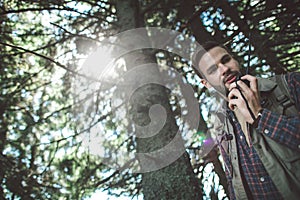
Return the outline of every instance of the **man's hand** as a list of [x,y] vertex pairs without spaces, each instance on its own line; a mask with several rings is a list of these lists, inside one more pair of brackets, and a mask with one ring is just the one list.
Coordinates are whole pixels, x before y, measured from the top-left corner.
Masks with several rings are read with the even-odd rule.
[[[240,80],[236,82],[231,83],[229,87],[229,91],[230,91],[228,95],[229,106],[230,110],[239,109],[247,122],[251,124],[255,121],[254,120],[250,113],[251,111],[253,113],[255,118],[257,118],[259,112],[262,108],[260,104],[260,97],[258,89],[257,80],[257,78],[253,76],[249,75],[246,75],[240,78],[243,80],[247,80],[251,83],[249,88],[244,82]],[[247,106],[247,102],[251,110],[250,112],[249,110]]]

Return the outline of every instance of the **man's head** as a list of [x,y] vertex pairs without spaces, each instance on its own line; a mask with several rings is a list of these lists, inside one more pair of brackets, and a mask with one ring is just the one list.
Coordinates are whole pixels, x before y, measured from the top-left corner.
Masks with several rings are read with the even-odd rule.
[[229,87],[230,83],[234,81],[240,73],[239,65],[237,61],[233,58],[231,54],[229,54],[225,46],[215,42],[208,42],[202,45],[203,49],[201,49],[194,54],[193,59],[193,63],[195,64],[194,69],[198,75],[199,75],[204,86],[208,88],[213,87],[218,91],[225,96]]

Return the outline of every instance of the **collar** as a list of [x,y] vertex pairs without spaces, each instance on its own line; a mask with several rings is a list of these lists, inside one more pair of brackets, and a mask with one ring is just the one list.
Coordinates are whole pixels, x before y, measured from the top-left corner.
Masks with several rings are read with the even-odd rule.
[[274,89],[277,85],[277,83],[272,80],[264,78],[257,77],[258,81],[258,90],[261,92],[268,92]]

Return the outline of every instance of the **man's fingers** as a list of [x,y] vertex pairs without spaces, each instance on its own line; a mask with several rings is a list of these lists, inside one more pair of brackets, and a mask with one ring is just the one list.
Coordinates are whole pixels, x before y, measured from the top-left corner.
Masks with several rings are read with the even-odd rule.
[[238,99],[231,99],[228,104],[228,107],[232,110],[234,110],[237,106],[238,102],[239,104]]
[[228,105],[231,110],[233,110],[241,104],[241,95],[238,89],[237,88],[233,88],[229,93],[228,96],[229,102],[228,100]]
[[243,80],[248,80],[250,83],[250,87],[252,91],[257,92],[258,90],[257,82],[257,78],[253,76],[249,75],[245,75],[240,78]]
[[229,99],[240,98],[240,94],[241,95],[238,89],[236,88],[232,88],[234,89],[231,89],[228,95],[228,99],[231,100]]

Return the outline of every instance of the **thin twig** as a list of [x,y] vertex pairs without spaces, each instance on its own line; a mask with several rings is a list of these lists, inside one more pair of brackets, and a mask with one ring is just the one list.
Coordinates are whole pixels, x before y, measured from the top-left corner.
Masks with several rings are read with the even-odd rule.
[[8,46],[12,48],[18,49],[23,51],[27,53],[30,53],[37,56],[49,61],[71,73],[88,79],[88,80],[92,80],[97,82],[100,81],[92,77],[87,76],[83,74],[77,72],[71,69],[70,69],[64,65],[57,61],[56,61],[53,59],[46,56],[30,50],[26,49],[22,47],[16,46],[11,44],[0,42],[1,45]]

